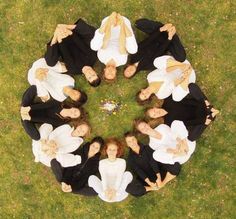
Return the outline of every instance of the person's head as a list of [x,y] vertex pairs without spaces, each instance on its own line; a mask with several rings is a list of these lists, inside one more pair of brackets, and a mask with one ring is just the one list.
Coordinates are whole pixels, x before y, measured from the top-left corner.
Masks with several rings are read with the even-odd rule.
[[76,119],[80,117],[81,116],[81,112],[79,108],[73,107],[69,107],[71,108],[65,108],[63,117],[72,119]]
[[104,151],[106,155],[107,155],[109,159],[114,159],[118,157],[121,157],[123,154],[123,144],[122,146],[121,142],[114,138],[113,138],[106,140]]
[[147,116],[154,119],[162,117],[166,115],[167,113],[167,111],[161,108],[155,107],[150,107],[152,108],[148,108],[145,113]]
[[139,104],[142,105],[149,103],[151,100],[153,93],[149,87],[142,89],[136,94],[136,99]]
[[93,156],[99,152],[100,151],[101,151],[104,145],[104,140],[100,137],[95,137],[91,142],[89,148],[89,150],[92,156]]
[[101,80],[97,74],[91,67],[87,66],[86,65],[83,69],[83,72],[87,81],[88,81],[91,86],[95,87],[99,86],[99,85],[101,81]]
[[103,75],[104,79],[108,82],[112,82],[116,80],[116,76],[117,70],[115,66],[113,65],[107,65],[104,69],[104,73]]
[[71,89],[69,93],[68,91],[68,96],[74,101],[79,101],[81,98],[81,92],[80,91],[75,89]]
[[147,134],[151,129],[150,125],[144,120],[135,120],[134,122],[134,126],[136,129],[137,130],[143,134]]
[[86,137],[90,135],[91,128],[87,122],[83,121],[79,122],[73,127],[75,127],[72,133],[72,136],[75,137]]
[[128,133],[125,133],[124,138],[125,136],[125,141],[128,147],[132,149],[133,151],[133,148],[138,146],[138,141],[134,133],[130,132],[126,132]]

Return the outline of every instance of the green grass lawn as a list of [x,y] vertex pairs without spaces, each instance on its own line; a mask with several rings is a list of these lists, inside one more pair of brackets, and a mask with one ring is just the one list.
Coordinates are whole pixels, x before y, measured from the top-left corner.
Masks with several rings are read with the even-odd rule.
[[[235,151],[236,144],[235,137],[235,111],[236,103],[235,86],[236,82],[235,59],[236,30],[235,1],[231,0],[181,0],[121,0],[117,1],[99,0],[1,0],[0,5],[0,129],[0,218],[33,218],[37,219],[46,218],[143,218],[147,219],[162,218],[175,218],[179,219],[192,218],[236,218]],[[180,176],[164,188],[157,192],[150,193],[140,198],[128,197],[124,202],[111,204],[103,202],[98,198],[88,198],[75,195],[62,193],[49,168],[34,162],[31,146],[31,140],[25,133],[20,123],[19,108],[22,94],[28,86],[27,79],[27,72],[32,63],[44,54],[46,42],[50,39],[57,23],[71,24],[81,17],[91,24],[97,27],[105,16],[109,15],[113,11],[117,11],[129,18],[133,23],[137,19],[144,17],[174,24],[181,39],[187,50],[187,56],[196,71],[197,77],[197,82],[212,102],[221,112],[217,119],[206,131],[198,142],[196,150],[190,161],[183,166]],[[135,101],[135,93],[146,84],[146,72],[140,73],[131,80],[124,79],[122,75],[123,68],[120,67],[118,81],[114,84],[110,85],[103,82],[99,88],[90,88],[83,78],[77,79],[77,86],[89,93],[89,100],[85,107],[89,114],[89,120],[93,128],[93,135],[99,134],[105,137],[112,136],[121,137],[123,133],[131,128],[133,119],[143,115],[144,108],[137,105]],[[98,109],[100,101],[106,98],[119,101],[126,106],[116,115],[107,116]],[[134,28],[138,40],[143,39],[143,34]],[[103,65],[97,64],[97,69],[100,73]]]

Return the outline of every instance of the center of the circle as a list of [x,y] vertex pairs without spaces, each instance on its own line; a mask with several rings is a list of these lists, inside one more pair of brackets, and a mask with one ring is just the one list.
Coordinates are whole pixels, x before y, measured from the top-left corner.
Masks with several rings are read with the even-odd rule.
[[116,114],[123,108],[123,104],[120,103],[122,102],[117,102],[119,101],[104,99],[106,100],[101,100],[100,103],[100,107],[103,112],[109,115]]

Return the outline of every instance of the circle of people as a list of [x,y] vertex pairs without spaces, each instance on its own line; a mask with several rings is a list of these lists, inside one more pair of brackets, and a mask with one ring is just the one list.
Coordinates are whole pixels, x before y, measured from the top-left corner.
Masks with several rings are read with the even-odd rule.
[[[207,98],[195,82],[196,76],[191,64],[186,58],[186,52],[176,32],[176,27],[169,23],[165,24],[147,19],[140,19],[135,22],[135,27],[145,33],[146,37],[137,44],[129,19],[115,12],[103,19],[100,28],[96,29],[80,18],[74,25],[58,24],[53,36],[48,44],[44,57],[34,62],[28,73],[28,80],[31,86],[27,89],[23,95],[20,113],[22,124],[26,132],[32,139],[32,149],[36,161],[50,167],[63,192],[70,192],[87,196],[98,196],[105,202],[118,202],[124,200],[130,194],[137,197],[152,191],[159,190],[180,173],[181,165],[188,161],[195,149],[196,141],[211,122],[219,111],[214,109]],[[124,77],[129,79],[135,76],[140,71],[151,71],[147,76],[148,86],[139,91],[136,98],[139,104],[149,103],[153,97],[164,100],[162,107],[147,107],[144,118],[135,120],[134,129],[124,134],[124,139],[110,138],[104,141],[101,137],[97,136],[91,142],[85,141],[92,131],[82,106],[87,100],[87,95],[82,90],[76,89],[74,75],[83,75],[91,86],[95,87],[99,86],[101,79],[93,67],[98,58],[105,66],[101,78],[108,83],[116,81],[117,67],[127,64],[129,54],[130,54],[129,63],[124,71]],[[149,144],[146,145],[137,140],[137,133],[149,136]],[[164,123],[152,128],[149,122],[158,118],[164,118]],[[129,148],[127,163],[122,157],[125,145]],[[107,158],[99,160],[102,153]],[[132,172],[126,170],[127,165]]]

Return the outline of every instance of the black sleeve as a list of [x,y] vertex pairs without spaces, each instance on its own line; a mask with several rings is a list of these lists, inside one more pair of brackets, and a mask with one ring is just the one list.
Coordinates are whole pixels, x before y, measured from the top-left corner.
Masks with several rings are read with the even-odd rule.
[[198,125],[189,127],[188,128],[189,133],[188,138],[190,141],[194,141],[198,139],[204,131],[206,129],[207,125],[203,124],[202,125]]
[[34,100],[37,95],[37,89],[35,85],[30,86],[28,89],[27,89],[23,95],[22,100],[21,106],[25,107],[30,106],[32,105]]
[[40,134],[34,123],[30,121],[26,120],[21,120],[22,125],[27,134],[34,140],[40,140]]
[[148,161],[151,166],[153,170],[156,174],[159,173],[160,173],[160,169],[157,161],[155,160],[154,160],[153,156],[153,152],[154,152],[149,146],[145,146],[145,149],[148,155],[149,159]]
[[88,146],[89,148],[90,143],[88,142],[86,143],[81,146],[76,150],[73,152],[72,153],[72,154],[77,155],[81,155],[85,153],[85,151],[87,151]]
[[53,99],[51,100],[50,100],[44,103],[37,103],[32,105],[31,108],[33,110],[41,110],[54,107],[60,107],[61,103],[60,102]]
[[47,45],[47,50],[44,56],[45,59],[48,66],[55,66],[58,61],[60,57],[59,45],[60,44],[56,43],[52,45],[49,44],[51,44],[51,40]]
[[76,25],[76,29],[75,27],[74,32],[78,34],[81,38],[86,39],[90,39],[90,41],[93,37],[95,33],[96,28],[88,24],[83,20],[81,19],[77,19],[79,20],[75,23]]
[[169,50],[172,55],[177,61],[182,62],[186,60],[186,52],[178,36],[175,34],[173,37],[169,46]]
[[144,182],[146,178],[148,178],[147,174],[139,167],[138,166],[135,161],[132,157],[132,156],[129,155],[128,158],[128,164],[135,173],[142,179],[143,179]]
[[137,20],[135,23],[136,28],[147,34],[150,34],[154,32],[155,31],[159,30],[163,25],[161,22],[158,22],[150,20],[144,18]]
[[203,93],[198,85],[194,83],[190,83],[188,87],[189,89],[190,94],[197,100],[207,100],[207,98],[204,93]]

